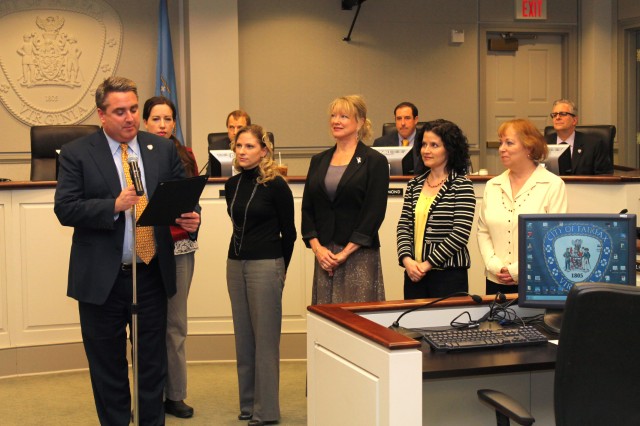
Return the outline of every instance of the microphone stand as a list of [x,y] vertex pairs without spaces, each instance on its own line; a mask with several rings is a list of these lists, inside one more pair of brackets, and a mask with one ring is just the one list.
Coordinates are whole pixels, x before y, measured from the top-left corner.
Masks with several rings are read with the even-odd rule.
[[131,327],[132,347],[132,364],[133,386],[133,422],[134,426],[139,426],[139,406],[138,383],[138,330],[137,282],[137,270],[136,233],[136,205],[134,204],[131,209],[133,230],[132,235],[132,303],[131,307],[132,317]]

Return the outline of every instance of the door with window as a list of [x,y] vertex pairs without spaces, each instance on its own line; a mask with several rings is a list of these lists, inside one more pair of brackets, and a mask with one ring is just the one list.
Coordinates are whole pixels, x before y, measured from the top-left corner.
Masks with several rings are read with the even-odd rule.
[[[485,66],[485,106],[484,110],[485,130],[484,141],[486,141],[485,157],[483,163],[490,175],[500,174],[505,168],[499,160],[497,130],[502,122],[514,118],[528,118],[542,131],[550,122],[549,116],[553,101],[561,97],[563,92],[563,62],[562,35],[537,34],[513,35],[518,41],[517,51],[488,51]],[[496,33],[488,33],[487,38],[499,38],[503,35]]]

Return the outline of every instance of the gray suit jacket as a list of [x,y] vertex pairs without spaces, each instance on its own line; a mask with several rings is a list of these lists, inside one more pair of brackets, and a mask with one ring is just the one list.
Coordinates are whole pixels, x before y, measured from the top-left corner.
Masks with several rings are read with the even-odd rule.
[[[122,211],[114,221],[115,200],[122,190],[117,170],[105,135],[102,129],[97,132],[64,145],[61,151],[59,175],[55,196],[54,211],[62,225],[74,227],[70,259],[67,294],[79,301],[101,305],[105,302],[112,289],[120,268],[125,230],[125,217]],[[141,152],[148,198],[152,196],[159,182],[184,178],[185,172],[172,141],[144,132],[138,132],[138,139]],[[168,226],[156,226],[154,232],[157,249],[157,258],[166,292],[169,297],[176,293],[176,277],[172,238]]]

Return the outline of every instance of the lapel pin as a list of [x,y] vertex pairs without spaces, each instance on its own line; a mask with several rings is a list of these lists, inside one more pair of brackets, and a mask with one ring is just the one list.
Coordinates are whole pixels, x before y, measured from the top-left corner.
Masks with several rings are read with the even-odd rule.
[[148,146],[147,144],[147,149],[149,150],[153,150],[153,145],[149,144]]
[[361,162],[361,157],[356,157],[357,163],[360,164]]
[[582,153],[582,149],[578,149],[578,154],[581,154]]

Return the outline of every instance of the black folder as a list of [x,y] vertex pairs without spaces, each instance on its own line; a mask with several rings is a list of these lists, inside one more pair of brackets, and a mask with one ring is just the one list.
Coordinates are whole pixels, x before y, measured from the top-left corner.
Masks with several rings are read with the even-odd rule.
[[175,225],[175,219],[179,218],[181,214],[194,211],[203,190],[208,180],[208,176],[204,175],[174,181],[160,182],[149,201],[147,206],[140,216],[137,222],[137,226],[150,226]]

